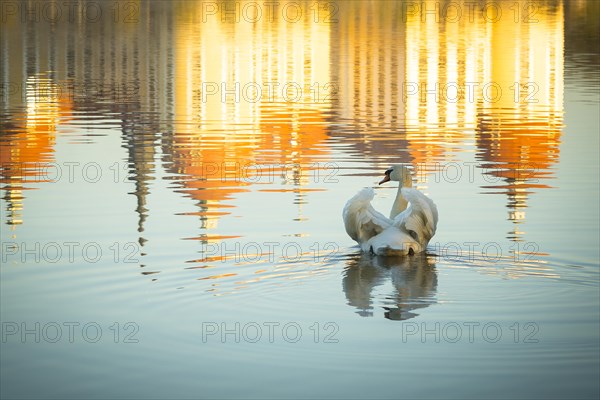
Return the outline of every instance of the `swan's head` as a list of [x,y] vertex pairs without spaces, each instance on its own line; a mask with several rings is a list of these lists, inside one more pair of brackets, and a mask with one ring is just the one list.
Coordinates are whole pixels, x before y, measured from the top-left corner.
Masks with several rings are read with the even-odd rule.
[[412,187],[412,175],[409,169],[403,165],[399,164],[397,165],[393,165],[389,169],[385,171],[385,175],[383,179],[379,183],[379,185],[389,181],[396,181],[401,182],[404,187]]

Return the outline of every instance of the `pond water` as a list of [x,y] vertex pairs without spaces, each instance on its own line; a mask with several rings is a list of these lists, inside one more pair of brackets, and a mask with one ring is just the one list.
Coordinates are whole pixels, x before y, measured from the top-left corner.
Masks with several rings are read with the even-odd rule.
[[[1,396],[5,398],[596,398],[599,394],[599,65],[598,39],[599,3],[595,1],[471,2],[193,2],[110,2],[79,3],[10,2],[2,9],[1,234]],[[397,190],[393,184],[376,186],[387,167],[398,162],[412,167],[415,185],[436,202],[441,219],[426,254],[397,259],[365,257],[345,232],[340,213],[346,201],[363,186],[377,187],[374,206],[387,214]]]

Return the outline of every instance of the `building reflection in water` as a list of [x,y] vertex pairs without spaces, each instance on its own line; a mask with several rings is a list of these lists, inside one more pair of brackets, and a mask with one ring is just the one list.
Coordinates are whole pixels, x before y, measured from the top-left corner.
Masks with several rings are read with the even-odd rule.
[[18,225],[23,222],[21,213],[23,197],[22,191],[34,188],[33,184],[45,182],[57,176],[51,174],[51,167],[54,160],[54,151],[53,147],[56,140],[57,128],[60,118],[65,119],[69,116],[71,105],[68,99],[64,98],[58,87],[49,77],[37,74],[29,76],[25,82],[24,93],[24,111],[3,120],[0,138],[0,156],[1,162],[0,169],[2,188],[5,192],[3,198],[7,203],[6,223],[10,225]]
[[[273,19],[261,18],[255,24],[243,18],[236,22],[236,16],[230,12],[241,5],[237,3],[218,7],[218,13],[207,15],[203,2],[185,2],[178,5],[175,56],[177,61],[174,79],[174,130],[163,142],[164,159],[181,178],[176,184],[179,190],[197,201],[202,229],[215,229],[220,217],[228,212],[229,203],[239,192],[248,191],[250,186],[283,181],[289,188],[270,189],[266,187],[258,190],[291,191],[297,194],[295,202],[301,207],[311,171],[318,162],[326,161],[328,152],[323,143],[326,138],[327,114],[330,107],[329,61],[327,56],[329,47],[329,24],[314,21],[305,7],[303,18],[297,21],[281,19],[280,6],[274,8]],[[215,235],[205,234],[200,237],[209,241]]]
[[492,192],[506,193],[508,197],[509,219],[516,224],[508,237],[513,240],[522,240],[519,225],[524,219],[528,196],[533,190],[549,187],[548,179],[553,177],[553,167],[558,162],[560,147],[560,137],[563,126],[563,90],[564,86],[563,67],[563,9],[561,3],[549,2],[535,14],[536,23],[516,24],[511,20],[501,20],[491,25],[486,36],[486,44],[492,61],[486,71],[491,80],[503,88],[512,89],[493,101],[484,102],[479,110],[477,130],[477,159],[492,183],[484,187]]
[[172,116],[173,98],[172,82],[173,56],[171,49],[173,41],[171,8],[163,2],[134,2],[138,23],[125,23],[112,14],[89,23],[84,20],[69,21],[53,24],[45,18],[22,21],[19,15],[2,23],[2,48],[9,56],[2,60],[2,134],[0,138],[0,150],[2,157],[2,179],[8,211],[7,223],[21,222],[20,209],[21,190],[33,187],[20,184],[28,175],[38,182],[56,177],[56,170],[65,167],[62,161],[48,166],[52,162],[57,131],[75,143],[91,143],[95,133],[86,133],[87,126],[97,132],[102,129],[113,129],[121,131],[124,145],[129,153],[127,162],[118,166],[119,177],[126,176],[135,182],[136,210],[139,216],[137,230],[142,232],[148,211],[145,206],[149,183],[154,177],[154,160],[161,129],[166,129]]

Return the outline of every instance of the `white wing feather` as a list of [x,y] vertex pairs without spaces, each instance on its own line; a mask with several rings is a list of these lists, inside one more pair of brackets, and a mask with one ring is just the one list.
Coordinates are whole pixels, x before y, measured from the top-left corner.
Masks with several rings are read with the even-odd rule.
[[394,219],[394,226],[397,226],[404,230],[408,231],[415,240],[420,243],[424,249],[430,240],[434,235],[436,231],[438,219],[438,213],[437,208],[433,201],[416,189],[408,188],[401,188],[402,195],[411,205]]
[[371,238],[379,234],[387,228],[393,225],[393,221],[377,211],[372,207],[371,202],[375,194],[373,188],[365,188],[360,191],[347,202],[343,211],[343,217],[346,231],[351,238],[361,244],[366,242]]

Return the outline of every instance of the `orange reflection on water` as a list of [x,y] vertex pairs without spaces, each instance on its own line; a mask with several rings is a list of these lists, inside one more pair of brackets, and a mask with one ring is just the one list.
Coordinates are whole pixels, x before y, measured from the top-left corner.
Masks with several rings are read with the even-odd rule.
[[25,100],[25,113],[13,115],[11,119],[3,122],[3,133],[0,137],[0,158],[1,162],[0,181],[3,185],[2,189],[6,191],[4,198],[7,202],[7,223],[11,225],[18,225],[23,222],[21,213],[23,196],[21,191],[32,188],[27,183],[47,181],[47,169],[50,163],[54,162],[54,147],[56,139],[56,131],[60,119],[68,118],[72,106],[70,100],[63,94],[58,86],[52,79],[40,74],[29,76],[26,81]]
[[[486,187],[495,192],[499,190],[508,195],[509,219],[517,223],[525,218],[526,199],[532,190],[548,187],[546,180],[553,177],[553,166],[558,162],[563,122],[564,56],[563,7],[561,3],[548,2],[535,13],[535,23],[515,23],[510,20],[501,20],[491,26],[487,35],[491,59],[489,70],[490,78],[501,87],[507,87],[511,90],[494,102],[484,102],[478,118],[477,139],[478,157],[482,168],[486,168],[490,176],[497,177],[498,181]],[[511,239],[518,240],[522,233],[516,225],[510,235]]]
[[[239,192],[248,191],[251,185],[265,183],[266,173],[272,176],[284,172],[288,182],[301,197],[316,162],[326,159],[328,151],[320,145],[326,138],[326,113],[330,107],[329,60],[329,24],[314,22],[307,12],[299,22],[281,18],[277,6],[273,19],[261,18],[258,22],[234,21],[235,17],[219,8],[217,14],[207,16],[204,2],[186,2],[178,5],[179,21],[190,21],[176,25],[175,118],[175,129],[169,151],[172,156],[174,170],[185,176],[182,191],[195,199],[203,210],[219,206]],[[201,215],[203,228],[215,228],[219,215]]]

